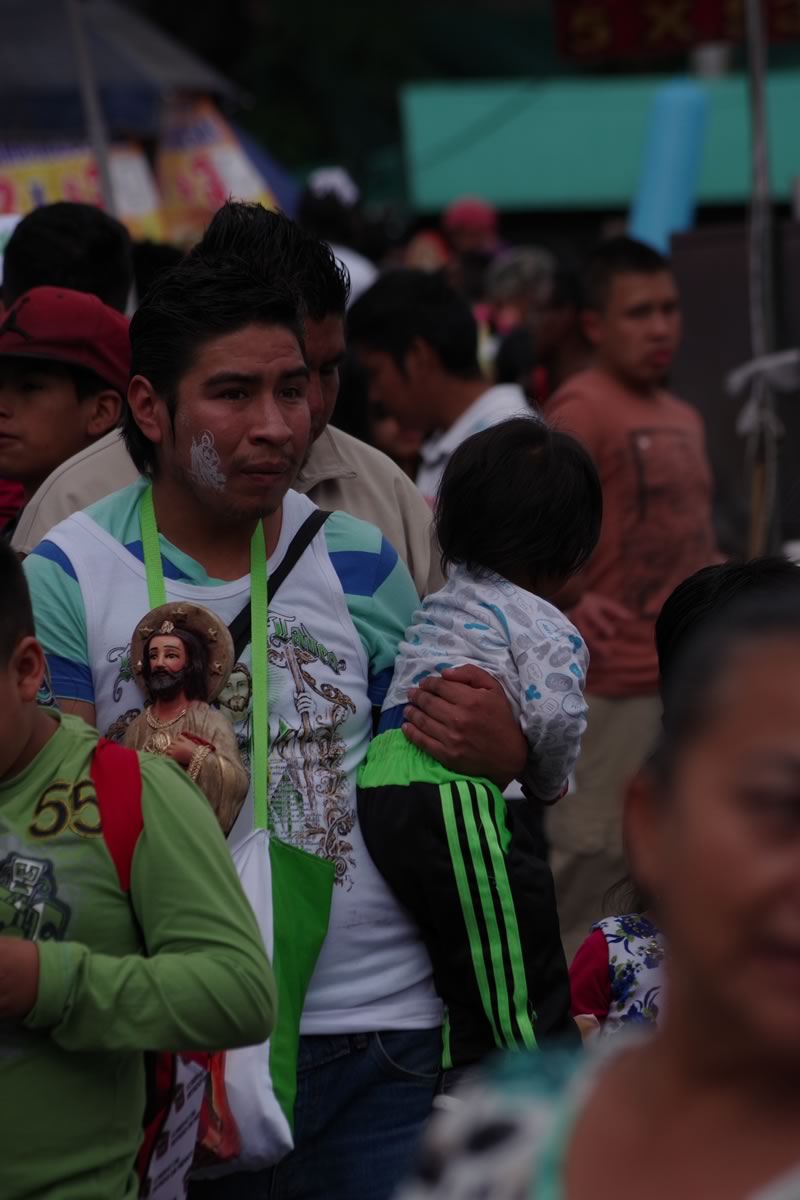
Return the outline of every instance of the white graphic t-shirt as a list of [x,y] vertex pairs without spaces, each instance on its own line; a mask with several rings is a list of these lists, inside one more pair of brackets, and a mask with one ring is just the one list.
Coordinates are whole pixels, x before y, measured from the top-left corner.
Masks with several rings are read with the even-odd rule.
[[[371,737],[373,706],[382,704],[392,672],[397,645],[417,601],[413,584],[397,554],[376,528],[343,513],[333,513],[282,585],[269,612],[269,821],[275,836],[334,862],[336,878],[329,930],[307,995],[301,1027],[303,1033],[366,1032],[372,1030],[434,1027],[442,1019],[428,957],[415,925],[394,898],[366,852],[357,819],[355,778]],[[45,646],[53,695],[94,703],[100,732],[117,739],[142,709],[142,697],[134,681],[130,661],[130,634],[149,606],[139,524],[142,480],[59,524],[25,561],[38,635]],[[229,625],[249,599],[249,575],[229,583],[210,579],[198,564],[160,536],[167,599],[205,604]],[[233,722],[244,762],[250,764],[252,648],[247,647],[219,699],[220,708]],[[284,503],[281,537],[267,567],[275,571],[294,535],[315,506],[305,497],[290,491]],[[253,828],[252,792],[228,838],[233,847]]]

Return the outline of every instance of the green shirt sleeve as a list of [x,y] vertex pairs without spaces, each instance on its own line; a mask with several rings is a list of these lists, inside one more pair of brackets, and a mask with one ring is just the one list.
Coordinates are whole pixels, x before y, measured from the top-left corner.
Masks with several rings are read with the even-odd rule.
[[133,857],[130,900],[144,940],[145,956],[98,954],[75,942],[46,942],[39,944],[40,974],[37,1002],[25,1021],[31,1029],[49,1029],[51,1038],[65,1049],[79,1051],[166,1050],[170,1051],[217,1050],[263,1042],[269,1036],[275,1017],[275,984],[252,909],[242,890],[222,834],[207,801],[176,764],[153,756],[141,755],[143,828]]

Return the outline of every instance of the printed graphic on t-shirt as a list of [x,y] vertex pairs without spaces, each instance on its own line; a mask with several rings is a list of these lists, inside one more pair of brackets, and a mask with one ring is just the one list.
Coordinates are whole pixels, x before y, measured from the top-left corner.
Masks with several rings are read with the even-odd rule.
[[706,524],[697,518],[708,506],[708,468],[697,435],[688,430],[639,428],[629,433],[627,446],[621,452],[628,461],[624,468],[631,478],[633,493],[624,509],[619,548],[625,586],[624,604],[640,618],[655,619],[675,580],[692,574],[702,556],[711,552]]
[[34,941],[63,940],[70,917],[70,908],[58,899],[56,879],[52,862],[15,852],[0,860],[0,936],[9,936]]
[[[124,692],[124,685],[131,682],[134,678],[131,663],[131,646],[129,642],[126,646],[115,646],[107,652],[106,661],[117,667],[117,673],[112,686],[113,701],[118,702],[122,699]],[[128,727],[141,713],[141,708],[133,707],[120,714],[106,730],[104,736],[113,741],[121,743]]]
[[[270,618],[269,660],[271,705],[285,716],[271,718],[269,775],[270,826],[281,839],[334,862],[336,882],[350,890],[355,863],[354,850],[350,837],[356,820],[355,804],[344,762],[347,744],[342,727],[357,711],[356,703],[336,682],[349,664],[315,635],[312,625],[287,612],[271,611]],[[252,755],[252,668],[239,660],[218,699],[217,705],[233,726],[243,765],[249,772]],[[129,647],[113,647],[105,658],[119,667],[114,687],[114,700],[122,699],[122,685],[131,679]],[[118,742],[140,710],[132,707],[116,719],[105,734]],[[284,715],[294,709],[294,722]],[[283,691],[288,703],[277,700]]]
[[[347,667],[347,662],[321,642],[297,616],[273,611],[270,615],[269,667],[282,673],[273,683],[291,695],[298,719],[291,724],[283,717],[271,731],[269,802],[272,827],[281,839],[334,862],[337,884],[352,888],[351,870],[356,866],[349,836],[356,821],[354,799],[344,766],[346,742],[342,729],[349,716],[356,714],[356,704],[334,681]],[[279,711],[287,713],[291,705],[282,703]]]
[[43,679],[37,694],[37,704],[41,707],[48,708],[53,708],[57,707],[55,695],[53,691],[49,663],[45,659],[45,671]]
[[252,730],[252,678],[250,668],[244,663],[238,660],[218,698],[218,706],[223,715],[230,721],[236,735],[238,751],[243,765],[249,773]]

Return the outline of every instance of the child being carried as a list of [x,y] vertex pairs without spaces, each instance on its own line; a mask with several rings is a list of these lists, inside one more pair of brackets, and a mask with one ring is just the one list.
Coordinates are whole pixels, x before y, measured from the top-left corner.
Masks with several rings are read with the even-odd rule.
[[529,795],[547,804],[560,798],[577,758],[588,711],[583,695],[589,655],[581,635],[552,602],[590,557],[598,539],[602,515],[602,488],[590,456],[575,440],[532,417],[512,419],[472,436],[452,455],[438,496],[436,526],[448,583],[424,601],[401,645],[375,740],[359,776],[359,819],[371,856],[391,887],[417,920],[431,955],[437,988],[448,1009],[444,1068],[469,1066],[496,1047],[527,1048],[570,1029],[568,977],[561,944],[551,875],[524,827],[510,819],[503,796],[493,782],[457,775],[412,745],[401,731],[409,692],[427,676],[470,663],[487,671],[500,682],[531,748],[523,782]]

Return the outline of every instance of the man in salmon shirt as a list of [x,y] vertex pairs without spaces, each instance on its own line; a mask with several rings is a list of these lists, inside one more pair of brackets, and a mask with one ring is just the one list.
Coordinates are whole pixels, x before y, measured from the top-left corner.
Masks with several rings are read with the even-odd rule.
[[626,874],[622,848],[621,809],[625,784],[647,756],[659,725],[658,669],[654,637],[654,623],[665,598],[686,576],[718,559],[712,519],[712,479],[700,415],[663,387],[680,340],[681,318],[677,288],[668,261],[649,247],[623,236],[601,244],[591,259],[585,279],[583,329],[593,349],[593,366],[569,379],[547,404],[545,413],[552,425],[575,434],[593,454],[603,482],[604,517],[600,543],[581,580],[586,590],[570,615],[588,641],[592,660],[588,678],[589,722],[577,768],[575,792],[550,811],[548,827],[564,944],[569,958],[602,912],[605,891]]

